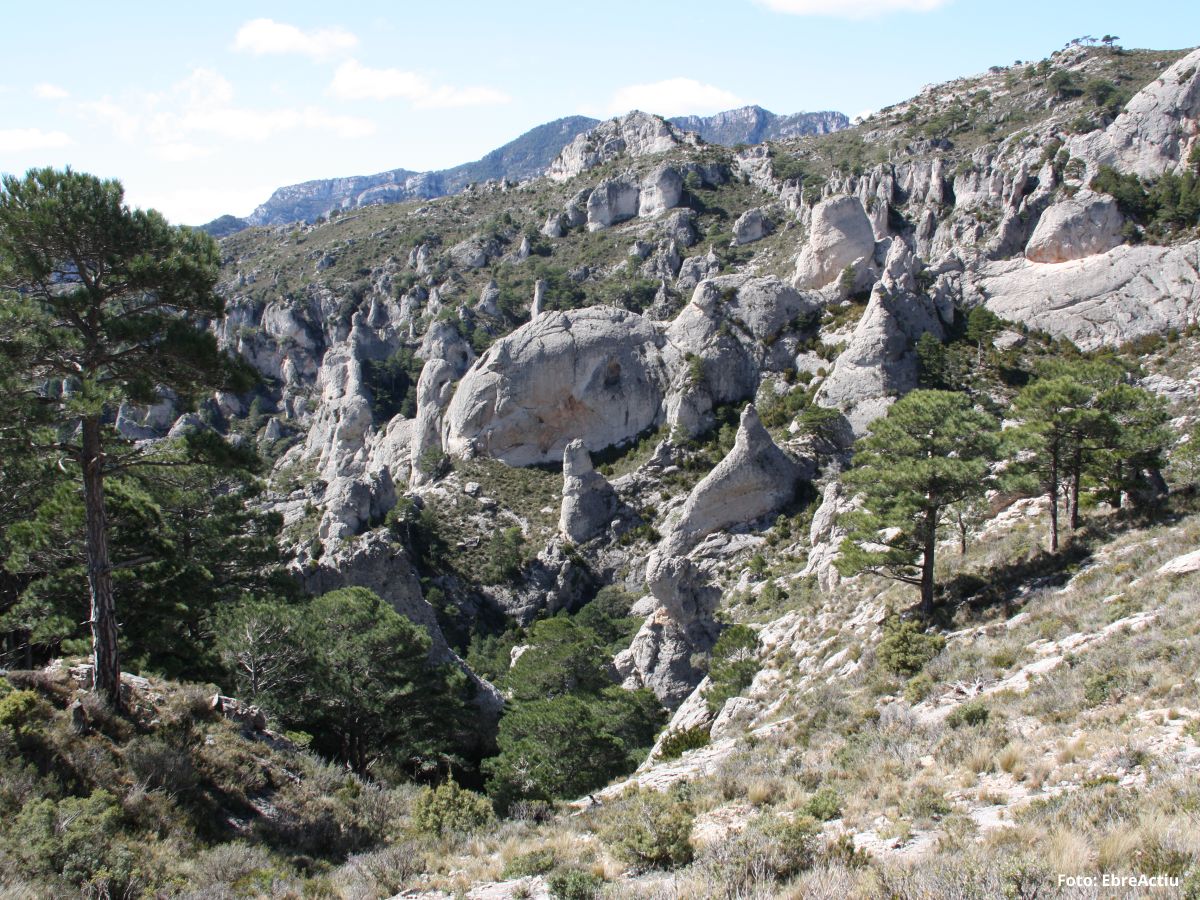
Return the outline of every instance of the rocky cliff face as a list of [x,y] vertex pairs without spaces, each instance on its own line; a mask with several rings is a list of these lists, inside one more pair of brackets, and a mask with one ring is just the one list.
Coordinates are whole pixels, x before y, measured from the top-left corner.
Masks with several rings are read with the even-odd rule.
[[670,118],[670,122],[683,130],[696,133],[707,142],[731,147],[740,144],[755,144],[802,136],[826,134],[849,127],[850,121],[844,113],[828,111],[779,115],[754,105],[706,116],[686,116]]

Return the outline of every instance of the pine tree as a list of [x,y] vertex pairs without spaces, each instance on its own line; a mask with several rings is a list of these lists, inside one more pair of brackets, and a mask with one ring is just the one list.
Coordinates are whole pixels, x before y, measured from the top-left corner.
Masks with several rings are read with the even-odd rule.
[[202,323],[223,313],[223,301],[214,291],[219,259],[213,240],[201,232],[173,227],[157,212],[129,209],[119,182],[65,170],[31,170],[24,178],[5,176],[0,193],[0,353],[8,373],[19,382],[11,399],[16,419],[23,423],[26,452],[43,453],[74,463],[82,483],[95,690],[116,707],[120,706],[120,663],[105,494],[105,477],[147,460],[154,450],[128,448],[124,453],[109,422],[120,402],[150,403],[161,385],[185,401],[203,391],[229,385],[234,371]]
[[938,529],[947,520],[953,505],[984,494],[989,480],[989,463],[996,458],[998,443],[994,418],[973,408],[967,395],[952,392],[917,390],[895,403],[885,418],[874,423],[870,434],[855,445],[855,467],[843,476],[848,486],[862,498],[862,509],[845,518],[850,530],[837,565],[842,573],[870,572],[920,587],[921,610],[928,615],[934,607],[934,574]]

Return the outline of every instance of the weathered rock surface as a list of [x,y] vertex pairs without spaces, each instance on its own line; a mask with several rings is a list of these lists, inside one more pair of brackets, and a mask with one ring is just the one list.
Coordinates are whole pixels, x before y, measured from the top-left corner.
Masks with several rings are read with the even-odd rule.
[[780,450],[762,425],[752,404],[743,411],[733,449],[691,492],[669,534],[665,536],[661,546],[664,554],[680,554],[707,535],[719,530],[752,522],[784,506],[794,497],[796,488],[801,479],[813,476],[815,469],[811,462],[799,463]]
[[877,286],[846,350],[839,355],[829,376],[817,392],[816,401],[822,406],[839,409],[845,416],[855,437],[863,435],[871,422],[883,415],[894,400],[918,385],[918,363],[914,345],[923,333],[930,332],[941,338],[944,329],[932,302],[926,297],[904,293],[892,293]]
[[635,217],[639,210],[640,188],[638,183],[632,175],[627,174],[601,181],[590,194],[587,203],[587,226],[589,231],[596,231]]
[[441,435],[442,414],[452,394],[455,375],[454,368],[446,360],[436,359],[426,363],[422,370],[417,387],[417,412],[411,445],[409,484],[418,486],[430,480],[434,458],[442,452]]
[[742,214],[735,222],[733,228],[733,237],[731,242],[733,246],[739,246],[756,242],[770,234],[773,229],[772,223],[762,208],[754,207]]
[[683,195],[683,178],[677,169],[666,165],[657,167],[641,180],[638,215],[642,217],[654,216],[680,205]]
[[1116,345],[1147,335],[1185,328],[1200,319],[1200,241],[1174,246],[1118,246],[1107,253],[1055,265],[1044,265],[1018,259],[986,263],[967,278],[963,291],[1001,317],[1071,340],[1084,349]]
[[1106,252],[1122,243],[1123,218],[1113,198],[1088,191],[1083,191],[1074,197],[1064,199],[1049,207],[1040,219],[1026,247],[1025,257],[1032,262],[1059,263]]
[[624,153],[636,157],[664,152],[684,143],[696,144],[696,136],[682,131],[658,116],[634,110],[626,115],[603,122],[577,137],[563,149],[547,170],[548,177],[556,181],[565,181],[614,158]]
[[494,344],[464,376],[449,406],[444,423],[444,448],[451,454],[478,454],[496,458],[515,466],[558,460],[569,442],[578,437],[589,450],[598,450],[631,438],[660,421],[666,378],[659,335],[647,318],[612,307],[591,307],[567,312],[547,312]]
[[820,289],[837,280],[847,266],[869,266],[873,258],[875,246],[874,230],[861,202],[857,196],[841,196],[822,201],[813,209],[808,239],[798,258],[793,283],[799,289]]
[[1194,50],[1166,69],[1161,76],[1134,96],[1120,115],[1106,129],[1073,138],[1068,145],[1071,154],[1087,161],[1089,177],[1102,165],[1110,165],[1122,172],[1131,172],[1143,177],[1153,178],[1183,162],[1200,128],[1200,50]]
[[563,458],[563,497],[559,528],[562,535],[573,543],[584,543],[610,525],[619,503],[615,492],[604,476],[594,470],[588,450],[582,441],[576,439],[566,446]]
[[715,277],[720,271],[720,261],[711,246],[708,253],[702,256],[694,256],[683,260],[676,283],[677,290],[686,292],[694,289],[701,281]]

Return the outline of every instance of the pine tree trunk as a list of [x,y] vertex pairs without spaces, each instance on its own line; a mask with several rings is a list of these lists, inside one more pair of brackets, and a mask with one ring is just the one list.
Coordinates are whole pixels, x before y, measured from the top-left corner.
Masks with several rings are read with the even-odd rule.
[[108,543],[108,531],[103,486],[103,457],[101,439],[101,423],[98,415],[82,419],[83,451],[81,461],[83,471],[87,566],[91,606],[91,628],[93,641],[94,691],[103,696],[114,709],[121,709],[120,682],[120,667],[117,628]]
[[921,580],[921,610],[926,615],[932,614],[934,607],[934,567],[936,548],[936,527],[937,519],[935,514],[927,512],[924,528],[924,541]]
[[1072,467],[1071,490],[1069,499],[1070,517],[1070,527],[1073,532],[1080,527],[1081,522],[1079,510],[1079,501],[1082,465],[1082,450],[1079,446],[1075,448]]

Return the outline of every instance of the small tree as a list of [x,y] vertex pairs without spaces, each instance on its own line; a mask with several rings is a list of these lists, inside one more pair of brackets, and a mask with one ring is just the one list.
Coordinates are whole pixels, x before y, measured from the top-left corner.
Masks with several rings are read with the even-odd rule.
[[997,424],[991,416],[972,408],[967,396],[954,392],[917,390],[893,404],[887,416],[874,424],[870,435],[856,443],[855,467],[844,475],[847,485],[861,496],[864,508],[845,517],[850,530],[837,565],[843,575],[866,571],[920,587],[920,609],[927,615],[934,607],[934,571],[938,531],[953,504],[984,494],[989,481],[989,463],[997,457]]
[[17,385],[17,392],[8,398],[14,417],[25,423],[26,449],[72,460],[82,480],[95,690],[120,707],[120,662],[104,485],[106,476],[144,460],[144,451],[118,455],[119,442],[107,421],[120,402],[153,403],[157,386],[165,386],[183,399],[227,384],[232,371],[211,334],[197,326],[223,313],[223,301],[214,291],[219,259],[214,241],[202,232],[174,227],[155,211],[132,210],[124,204],[121,184],[68,170],[38,169],[21,178],[5,176],[0,192],[0,352]]

